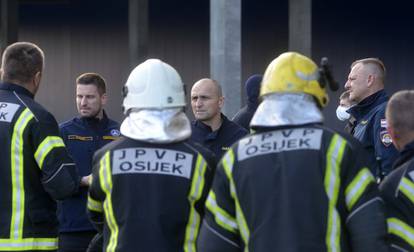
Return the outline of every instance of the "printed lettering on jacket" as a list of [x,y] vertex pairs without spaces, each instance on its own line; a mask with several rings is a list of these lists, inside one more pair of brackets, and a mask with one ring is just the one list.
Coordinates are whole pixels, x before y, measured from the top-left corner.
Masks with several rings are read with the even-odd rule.
[[193,155],[188,153],[168,149],[146,148],[127,148],[123,149],[115,150],[113,154],[112,173],[115,175],[133,173],[139,173],[159,175],[167,175],[183,177],[189,179],[191,175]]
[[304,128],[299,129],[290,129],[268,132],[242,139],[239,143],[237,152],[239,161],[260,155],[296,150],[307,149],[319,150],[321,145],[322,129]]
[[12,103],[10,103],[0,102],[0,121],[5,122],[11,122],[17,110],[19,109],[20,105]]

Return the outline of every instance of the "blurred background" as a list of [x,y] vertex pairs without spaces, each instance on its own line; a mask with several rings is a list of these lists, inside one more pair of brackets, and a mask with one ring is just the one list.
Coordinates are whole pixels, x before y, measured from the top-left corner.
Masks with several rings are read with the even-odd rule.
[[[110,117],[119,121],[123,119],[121,89],[133,67],[146,58],[159,58],[176,68],[185,83],[188,95],[194,81],[206,77],[218,79],[225,88],[226,103],[225,114],[231,118],[237,109],[245,104],[244,82],[252,74],[262,74],[270,61],[285,51],[292,50],[300,51],[319,63],[321,57],[328,57],[335,77],[341,87],[336,93],[330,92],[330,103],[324,111],[327,125],[341,130],[344,125],[336,119],[335,110],[352,62],[357,59],[368,57],[377,57],[384,61],[387,70],[386,89],[390,95],[399,90],[412,88],[411,77],[414,39],[409,2],[399,1],[388,1],[382,4],[376,1],[260,0],[178,0],[172,1],[158,0],[1,0],[1,42],[2,50],[7,44],[17,40],[35,42],[45,51],[46,66],[41,87],[35,99],[53,113],[59,122],[69,119],[76,114],[75,95],[75,78],[83,72],[98,72],[107,80],[109,99],[106,110]],[[192,119],[191,109],[188,105],[187,114]],[[213,66],[223,66],[215,70]]]

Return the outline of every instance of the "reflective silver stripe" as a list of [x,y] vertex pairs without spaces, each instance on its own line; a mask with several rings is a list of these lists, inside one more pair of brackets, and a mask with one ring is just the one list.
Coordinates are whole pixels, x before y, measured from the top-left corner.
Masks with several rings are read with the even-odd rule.
[[26,127],[30,121],[34,116],[30,110],[26,108],[20,115],[16,122],[14,126],[12,138],[11,143],[11,164],[12,186],[12,214],[10,230],[10,237],[16,239],[22,238],[23,228],[24,211],[25,205],[24,184],[23,180],[24,164],[24,157],[23,153],[24,143],[23,137],[24,131]]
[[95,200],[88,195],[87,205],[88,209],[94,211],[99,212],[103,212],[103,206],[101,202]]
[[235,183],[233,179],[232,172],[234,164],[235,157],[234,156],[234,150],[230,149],[225,155],[222,159],[221,161],[226,174],[229,180],[230,186],[230,191],[231,195],[235,202],[236,218],[240,232],[242,238],[244,243],[245,247],[244,251],[247,252],[248,251],[248,247],[250,232],[248,228],[246,220],[244,216],[244,214],[240,206],[236,191]]
[[371,182],[375,182],[375,180],[368,168],[363,168],[348,186],[345,191],[347,208],[350,210],[358,200],[367,187]]
[[195,210],[195,203],[199,200],[202,195],[202,190],[204,186],[205,181],[204,180],[205,173],[207,165],[204,159],[201,155],[198,155],[195,168],[193,175],[189,197],[188,198],[190,202],[190,208],[189,221],[186,227],[185,238],[184,251],[196,251],[196,246],[195,242],[198,234],[201,220],[199,213]]
[[218,224],[225,229],[231,232],[236,233],[238,229],[238,225],[235,218],[234,218],[217,204],[216,199],[215,193],[212,191],[210,191],[206,204],[207,209],[209,209],[211,213],[215,216],[215,220],[217,224]]
[[55,136],[47,136],[38,147],[34,155],[37,162],[41,170],[43,166],[43,163],[46,157],[54,147],[65,147],[64,143],[61,137]]
[[0,251],[12,251],[33,250],[56,250],[58,247],[58,239],[56,238],[24,238],[22,239],[0,239]]
[[336,134],[332,138],[327,154],[326,159],[326,172],[324,181],[325,189],[329,199],[328,214],[328,218],[327,233],[326,242],[327,248],[329,252],[333,252],[340,251],[340,232],[341,224],[339,215],[336,209],[336,206],[339,193],[340,183],[340,166],[342,159],[343,153],[345,148],[346,142],[343,138]]
[[387,220],[388,228],[388,232],[402,239],[409,244],[414,248],[414,228],[410,226],[404,222],[396,218],[388,218]]
[[399,188],[404,195],[414,204],[414,183],[410,180],[405,177],[403,177],[400,183]]
[[112,194],[112,177],[110,167],[110,153],[109,151],[104,154],[100,161],[99,173],[101,189],[105,192],[106,196],[104,203],[104,210],[106,221],[108,225],[110,232],[110,236],[108,244],[106,250],[107,252],[111,252],[115,251],[117,245],[118,233],[118,227],[116,221],[114,217],[112,201],[111,192]]

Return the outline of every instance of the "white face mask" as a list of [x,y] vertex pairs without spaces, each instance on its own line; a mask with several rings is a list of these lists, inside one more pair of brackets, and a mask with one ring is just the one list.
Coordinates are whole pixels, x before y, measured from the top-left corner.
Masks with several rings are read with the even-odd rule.
[[347,112],[346,112],[349,108],[350,107],[338,106],[336,110],[336,114],[338,119],[342,121],[348,120],[349,119],[351,115]]

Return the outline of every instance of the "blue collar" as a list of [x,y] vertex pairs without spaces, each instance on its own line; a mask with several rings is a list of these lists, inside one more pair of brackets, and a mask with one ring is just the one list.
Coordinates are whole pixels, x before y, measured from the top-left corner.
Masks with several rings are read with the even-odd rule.
[[18,93],[29,97],[32,99],[34,99],[34,95],[28,90],[22,86],[17,84],[11,83],[2,82],[1,84],[0,82],[0,89],[2,90],[6,90]]
[[384,89],[381,90],[367,97],[356,105],[347,110],[356,120],[359,120],[368,114],[372,109],[385,102],[389,99]]
[[83,124],[84,124],[96,127],[100,126],[101,127],[105,128],[108,123],[109,120],[105,111],[104,109],[103,111],[103,115],[102,119],[99,119],[95,117],[91,118],[86,117],[82,117],[78,116],[77,119],[78,120]]

